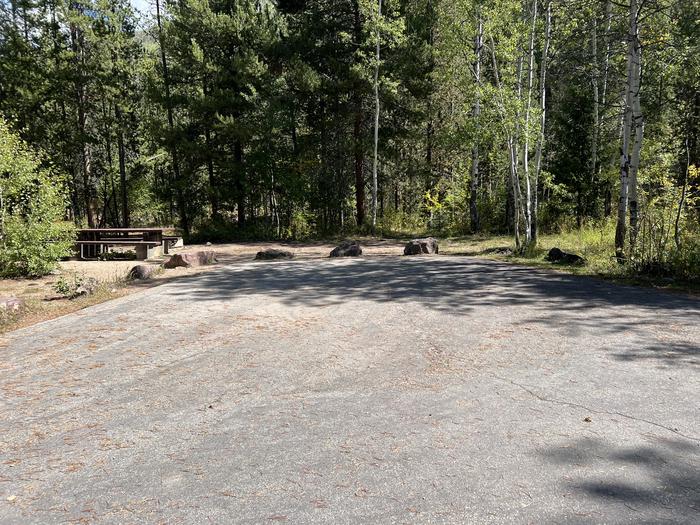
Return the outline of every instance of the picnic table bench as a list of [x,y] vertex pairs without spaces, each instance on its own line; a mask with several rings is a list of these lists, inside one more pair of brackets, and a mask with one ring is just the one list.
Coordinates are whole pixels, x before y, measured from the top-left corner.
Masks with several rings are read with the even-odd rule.
[[163,252],[168,255],[171,248],[178,248],[184,246],[182,237],[173,235],[163,235]]
[[[164,245],[163,228],[93,228],[79,230],[76,245],[79,249],[81,259],[97,258],[101,254],[109,251],[112,246],[134,246],[137,259],[143,260],[160,255],[170,247]],[[165,243],[170,245],[169,236]]]

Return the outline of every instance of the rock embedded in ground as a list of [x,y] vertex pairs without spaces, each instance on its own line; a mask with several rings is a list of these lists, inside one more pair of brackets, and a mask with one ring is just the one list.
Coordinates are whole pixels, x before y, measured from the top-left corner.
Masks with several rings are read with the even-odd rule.
[[271,260],[288,259],[292,259],[294,256],[293,252],[275,249],[266,249],[268,250],[261,251],[256,254],[255,260]]
[[15,312],[19,310],[25,306],[25,302],[21,299],[13,296],[5,296],[0,298],[0,312]]
[[130,270],[128,274],[128,278],[132,280],[147,280],[151,278],[158,273],[160,269],[158,266],[145,264],[135,266]]
[[216,253],[212,251],[197,251],[199,252],[175,254],[167,261],[163,265],[164,268],[169,269],[180,267],[188,268],[202,266],[215,263],[217,262]]
[[581,265],[585,264],[585,260],[581,257],[575,254],[565,252],[560,249],[555,247],[550,250],[545,258],[548,261],[555,263],[575,265]]
[[361,247],[357,241],[344,241],[330,252],[330,257],[352,257],[361,256],[363,252]]
[[438,254],[439,252],[438,242],[435,238],[429,237],[428,238],[418,239],[413,239],[407,243],[404,249],[404,255]]

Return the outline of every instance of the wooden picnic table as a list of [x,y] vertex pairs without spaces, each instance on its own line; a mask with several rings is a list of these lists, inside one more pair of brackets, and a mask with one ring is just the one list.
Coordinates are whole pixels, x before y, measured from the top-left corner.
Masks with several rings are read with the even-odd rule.
[[102,253],[107,252],[114,246],[134,246],[136,253],[137,259],[145,259],[157,256],[163,253],[163,228],[150,228],[94,228],[78,230],[78,237],[76,243],[79,249],[81,259],[96,258]]

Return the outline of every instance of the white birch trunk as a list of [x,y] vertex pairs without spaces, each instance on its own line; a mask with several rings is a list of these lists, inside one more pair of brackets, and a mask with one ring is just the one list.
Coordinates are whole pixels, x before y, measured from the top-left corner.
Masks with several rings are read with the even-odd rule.
[[481,80],[481,53],[483,45],[483,25],[481,14],[479,12],[477,26],[477,32],[475,40],[474,55],[475,53],[474,71],[476,86],[476,94],[473,109],[473,115],[477,128],[477,133],[473,140],[472,153],[472,161],[470,187],[470,220],[472,233],[477,233],[480,229],[480,219],[478,209],[477,195],[479,170],[479,120],[481,112],[480,98]]
[[[607,110],[608,79],[609,75],[610,51],[610,36],[612,20],[612,4],[611,0],[607,0],[606,5],[606,23],[604,36],[605,44],[605,55],[603,61],[603,68],[599,110],[597,131],[598,143],[600,143],[603,127],[603,119],[600,114],[602,110],[604,116]],[[598,159],[597,176],[602,172],[602,162]],[[598,150],[596,150],[596,157],[598,157]]]
[[533,204],[531,230],[531,242],[533,246],[536,246],[538,239],[538,190],[539,176],[541,172],[542,158],[542,153],[545,137],[546,113],[546,85],[547,63],[549,55],[549,49],[551,38],[551,2],[547,2],[546,7],[546,21],[545,40],[541,58],[540,71],[540,125],[538,139],[536,148],[535,165],[534,183]]
[[632,43],[632,78],[631,93],[632,131],[635,135],[629,167],[629,194],[630,234],[630,251],[635,250],[638,231],[638,220],[639,210],[637,177],[644,131],[644,121],[641,109],[641,100],[640,96],[642,63],[641,47],[638,24],[640,8],[637,4],[637,0],[631,0],[630,16]]
[[625,240],[627,233],[627,217],[630,163],[629,154],[633,115],[632,107],[634,95],[634,89],[635,65],[634,60],[636,44],[636,0],[631,0],[630,9],[627,60],[626,87],[624,106],[624,115],[622,129],[622,142],[620,156],[620,195],[618,209],[618,217],[615,241],[616,255],[619,261],[624,261]]
[[610,36],[612,20],[612,0],[607,0],[606,5],[606,20],[605,39],[606,49],[604,61],[601,104],[602,104],[604,111],[607,103],[608,79],[609,73],[610,51]]
[[499,97],[498,104],[498,108],[501,118],[501,122],[506,136],[510,160],[510,172],[511,186],[513,191],[514,205],[514,238],[517,250],[521,249],[519,226],[520,205],[519,201],[520,189],[517,164],[518,164],[517,150],[515,144],[514,135],[508,124],[509,120],[506,111],[506,106],[503,93],[503,87],[500,80],[499,70],[497,62],[493,37],[489,35],[491,47],[491,52],[492,62],[497,91]]
[[595,178],[597,173],[598,155],[598,148],[600,125],[599,106],[600,108],[600,99],[598,53],[598,35],[597,12],[594,15],[591,39],[591,57],[593,65],[593,74],[591,79],[593,91],[593,133],[591,143],[590,176],[591,185],[595,183]]
[[527,96],[525,114],[524,139],[523,156],[523,170],[524,174],[526,191],[525,202],[525,226],[526,246],[529,246],[531,242],[532,220],[532,188],[529,165],[530,147],[530,118],[532,102],[532,96],[534,80],[534,58],[535,51],[534,47],[537,15],[537,6],[538,0],[533,0],[532,15],[532,21],[528,53],[528,65]]

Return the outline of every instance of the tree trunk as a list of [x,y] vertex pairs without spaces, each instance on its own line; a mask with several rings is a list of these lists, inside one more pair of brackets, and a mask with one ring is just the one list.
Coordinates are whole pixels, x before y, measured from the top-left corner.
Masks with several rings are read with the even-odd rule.
[[[207,116],[204,126],[204,130],[206,150],[206,162],[209,186],[209,198],[211,209],[210,219],[214,222],[220,221],[221,217],[220,213],[219,194],[219,190],[215,173],[212,153],[213,149],[211,141],[211,131]],[[205,98],[208,96],[208,89],[206,79],[202,83],[202,92]]]
[[[519,181],[517,148],[514,136],[518,130],[517,124],[514,132],[508,125],[509,121],[506,109],[505,100],[503,94],[503,87],[501,83],[493,36],[489,34],[491,49],[491,54],[494,78],[496,85],[498,97],[497,105],[501,118],[501,123],[505,131],[509,156],[509,168],[510,180],[508,202],[507,201],[506,213],[508,216],[508,205],[512,204],[511,212],[512,224],[516,250],[520,250],[521,246],[519,225],[520,211],[520,185]],[[520,65],[521,60],[519,60],[518,71],[518,98],[521,94]]]
[[594,13],[591,40],[591,57],[593,65],[593,73],[591,81],[593,90],[593,126],[591,144],[590,175],[590,182],[594,186],[597,173],[598,155],[598,148],[600,125],[600,99],[599,78],[598,55],[598,38],[597,13]]
[[245,205],[245,189],[243,167],[243,146],[239,139],[235,141],[234,149],[236,169],[236,177],[235,181],[237,201],[238,228],[244,228],[246,220]]
[[625,241],[627,233],[627,217],[630,165],[629,149],[633,120],[633,103],[635,82],[634,81],[635,74],[636,24],[636,0],[631,0],[630,9],[627,60],[626,87],[622,133],[622,141],[620,163],[620,176],[621,182],[615,243],[617,260],[622,262],[625,258]]
[[375,115],[374,138],[374,151],[372,181],[372,230],[374,234],[377,224],[378,171],[378,152],[379,136],[380,114],[379,78],[381,39],[380,26],[382,14],[382,0],[377,0],[376,57],[376,61],[374,75]]
[[551,2],[547,2],[546,7],[546,21],[545,40],[541,58],[540,71],[540,126],[536,149],[533,202],[531,228],[531,243],[536,247],[538,240],[538,207],[539,201],[538,197],[539,177],[541,172],[542,158],[542,154],[545,138],[546,116],[546,85],[547,65],[551,36],[552,19],[551,12]]
[[476,94],[473,109],[473,116],[477,129],[472,148],[472,161],[470,187],[470,200],[469,204],[470,214],[470,224],[472,233],[478,233],[481,229],[477,197],[479,173],[479,120],[481,112],[480,98],[481,76],[481,53],[483,45],[483,25],[481,15],[479,12],[477,26],[477,31],[474,50],[475,57],[474,64],[475,84]]
[[641,109],[640,91],[641,87],[641,47],[638,24],[640,7],[638,7],[637,0],[632,0],[630,10],[630,34],[632,41],[632,71],[631,100],[632,123],[634,135],[634,140],[629,167],[629,203],[630,225],[630,250],[634,252],[639,228],[638,221],[639,208],[638,201],[638,183],[637,178],[644,131],[644,121]]
[[123,227],[129,227],[130,221],[128,203],[128,189],[127,191],[125,148],[123,132],[123,128],[121,120],[121,112],[118,105],[115,105],[115,113],[117,125],[118,158],[121,192],[122,220],[121,222]]
[[209,184],[209,193],[211,209],[211,219],[213,222],[217,222],[221,219],[218,190],[219,190],[215,174],[214,165],[212,156],[211,133],[208,124],[205,129],[205,141],[207,152],[207,169]]
[[690,151],[688,138],[686,138],[685,144],[687,157],[685,174],[682,187],[682,191],[674,224],[674,240],[676,247],[680,252],[681,246],[680,223],[685,203],[690,171]]
[[[363,111],[362,110],[362,96],[360,92],[360,86],[356,84],[353,93],[355,113],[353,131],[354,153],[355,191],[356,197],[356,218],[358,227],[363,225],[365,221],[365,191],[364,168],[364,148],[362,138]],[[354,5],[354,36],[355,40],[359,46],[362,36],[362,28],[359,1],[355,0]]]
[[80,71],[76,85],[76,101],[78,113],[78,123],[80,150],[80,168],[79,170],[82,174],[83,198],[88,225],[91,229],[95,227],[95,222],[93,210],[92,193],[92,152],[86,136],[87,132],[87,124],[86,105],[87,101],[86,88],[83,81],[83,49],[84,45],[82,33],[74,24],[71,24],[70,31],[72,49],[77,61],[76,66]]
[[362,128],[362,124],[361,101],[356,101],[357,104],[356,109],[353,133],[354,139],[354,162],[355,184],[356,206],[356,218],[358,226],[362,226],[365,221],[365,191],[364,168],[364,151],[361,134]]
[[[174,129],[174,118],[171,99],[169,75],[163,35],[160,8],[160,0],[156,0],[155,2],[161,62],[163,70],[163,77],[168,125],[172,142]],[[181,186],[182,182],[177,149],[171,142],[170,147],[171,152],[177,197],[181,226],[185,234],[189,237],[190,231],[190,225],[187,215],[185,198]]]
[[534,83],[535,38],[537,15],[537,6],[538,0],[533,0],[532,15],[532,22],[528,53],[528,65],[527,96],[525,118],[523,157],[523,169],[525,180],[526,193],[525,212],[525,228],[526,246],[530,246],[531,241],[532,223],[532,204],[533,200],[532,195],[533,192],[529,166],[530,146],[529,140],[530,134],[530,118],[532,102],[532,95]]

